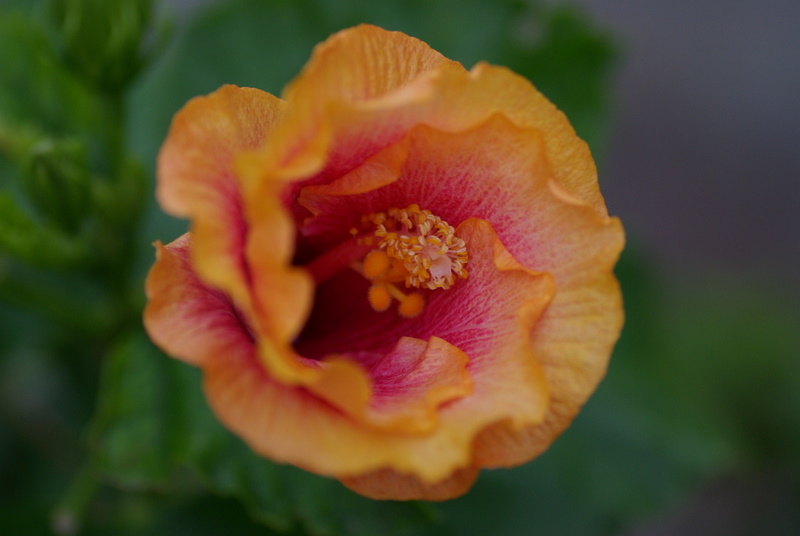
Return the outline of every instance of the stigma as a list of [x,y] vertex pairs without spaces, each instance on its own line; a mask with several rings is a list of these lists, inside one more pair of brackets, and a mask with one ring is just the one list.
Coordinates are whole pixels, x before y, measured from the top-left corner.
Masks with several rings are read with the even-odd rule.
[[[398,311],[401,316],[412,317],[419,315],[425,307],[425,298],[419,290],[413,290],[409,293],[400,290],[396,284],[403,283],[406,289],[434,290],[451,288],[459,279],[465,279],[468,275],[465,267],[469,260],[466,243],[455,235],[455,228],[429,211],[413,204],[404,209],[392,208],[386,211],[365,215],[362,219],[362,226],[373,231],[358,238],[359,243],[374,247],[355,268],[372,283],[368,293],[368,301],[375,311],[386,311],[394,299],[399,302]],[[358,229],[352,229],[352,234],[359,234]]]

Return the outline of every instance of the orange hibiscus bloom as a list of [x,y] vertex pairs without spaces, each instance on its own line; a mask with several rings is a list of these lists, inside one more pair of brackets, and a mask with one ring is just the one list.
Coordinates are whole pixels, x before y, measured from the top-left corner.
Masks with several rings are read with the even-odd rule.
[[469,71],[413,38],[368,25],[340,32],[316,48],[309,63],[280,99],[259,90],[226,86],[208,96],[193,99],[176,116],[158,160],[158,199],[166,212],[191,219],[191,231],[167,246],[157,245],[157,260],[148,278],[145,325],[153,341],[172,356],[203,369],[205,393],[218,418],[260,455],[338,479],[355,491],[374,498],[442,500],[469,490],[480,468],[516,466],[537,456],[563,431],[601,379],[623,323],[620,292],[612,270],[625,241],[619,220],[608,217],[590,153],[561,113],[523,78],[504,68],[480,64]]

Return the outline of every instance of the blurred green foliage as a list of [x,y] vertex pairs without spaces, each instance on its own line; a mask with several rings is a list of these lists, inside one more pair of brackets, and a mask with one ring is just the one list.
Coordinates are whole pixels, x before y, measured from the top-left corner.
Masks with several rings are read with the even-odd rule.
[[148,62],[151,51],[145,48],[148,32],[152,32],[152,0],[141,1],[71,0],[53,0],[50,7],[57,37],[56,42],[64,64],[82,80],[102,92],[112,94],[121,92],[133,81]]
[[166,6],[138,0],[13,2],[0,7],[0,436],[0,534],[66,534],[80,526],[83,534],[466,534],[620,534],[679,505],[703,483],[728,473],[772,470],[797,477],[800,439],[800,331],[800,315],[789,299],[739,281],[687,281],[669,287],[636,243],[625,252],[618,270],[626,299],[627,323],[607,379],[570,428],[542,458],[521,468],[484,472],[474,490],[463,498],[439,505],[367,501],[332,481],[258,458],[216,422],[201,397],[199,372],[162,355],[148,341],[140,326],[143,276],[153,259],[152,241],[176,238],[187,225],[164,216],[152,200],[154,160],[173,114],[190,98],[230,83],[277,92],[298,72],[314,45],[339,29],[365,21],[407,32],[469,67],[480,60],[506,65],[527,76],[564,111],[597,152],[602,150],[609,114],[608,86],[615,61],[614,41],[573,7],[533,1],[419,0],[372,2],[321,0],[241,0],[210,5],[180,27],[165,48],[165,26],[152,20]]

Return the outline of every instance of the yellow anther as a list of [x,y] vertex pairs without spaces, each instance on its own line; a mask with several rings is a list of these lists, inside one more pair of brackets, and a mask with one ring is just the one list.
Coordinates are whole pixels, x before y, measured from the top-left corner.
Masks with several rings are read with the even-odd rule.
[[390,260],[388,255],[382,250],[373,250],[365,257],[363,265],[364,276],[370,279],[374,279],[388,270],[390,266]]
[[368,298],[370,305],[375,311],[382,312],[388,309],[388,308],[391,303],[392,299],[389,293],[385,287],[381,285],[374,285],[369,288],[368,294]]
[[425,301],[422,295],[418,292],[414,292],[403,299],[398,308],[398,313],[402,316],[408,318],[412,318],[420,314],[424,308],[425,304]]

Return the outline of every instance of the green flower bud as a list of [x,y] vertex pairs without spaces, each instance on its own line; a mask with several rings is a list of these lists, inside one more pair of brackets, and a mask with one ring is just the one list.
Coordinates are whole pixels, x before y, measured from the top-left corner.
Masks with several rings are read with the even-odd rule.
[[8,192],[0,192],[0,254],[17,259],[35,266],[51,268],[76,267],[85,262],[89,254],[86,241],[77,236],[71,236],[51,227],[43,226],[28,215],[19,204],[17,199]]
[[150,37],[149,33],[152,14],[152,0],[52,0],[53,13],[64,58],[72,70],[95,87],[110,93],[119,93],[139,74],[146,62],[148,54],[145,41]]
[[34,145],[29,153],[27,165],[23,177],[23,188],[31,203],[42,217],[67,232],[74,233],[78,230],[88,208],[89,196],[89,171],[84,147],[73,141],[64,141],[42,140]]

